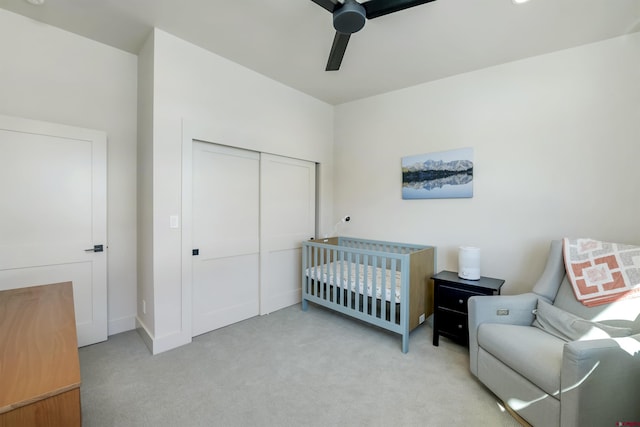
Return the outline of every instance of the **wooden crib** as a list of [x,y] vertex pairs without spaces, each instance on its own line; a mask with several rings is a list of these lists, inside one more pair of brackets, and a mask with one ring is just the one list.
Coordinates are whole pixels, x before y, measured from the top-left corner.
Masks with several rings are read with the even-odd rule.
[[309,301],[402,335],[402,353],[408,352],[409,333],[426,319],[433,311],[433,286],[431,278],[435,274],[436,256],[436,247],[345,237],[334,237],[303,242],[302,250],[302,309],[307,311]]

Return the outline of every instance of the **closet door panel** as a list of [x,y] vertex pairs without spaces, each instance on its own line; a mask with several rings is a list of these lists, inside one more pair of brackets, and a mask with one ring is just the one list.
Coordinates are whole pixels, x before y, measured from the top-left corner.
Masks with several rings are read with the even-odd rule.
[[194,275],[193,300],[193,314],[192,335],[196,336],[249,318],[258,314],[259,254],[250,254],[248,255],[234,256],[223,258],[210,258],[200,262],[198,275]]
[[301,242],[315,235],[315,163],[311,162],[265,154],[261,154],[261,174],[260,178],[261,190],[261,239],[261,285],[260,314],[265,314],[299,302],[301,298]]
[[260,162],[258,153],[200,142],[193,142],[193,197],[192,202],[193,246],[200,254],[193,256],[192,307],[192,335],[198,335],[259,314],[259,238]]

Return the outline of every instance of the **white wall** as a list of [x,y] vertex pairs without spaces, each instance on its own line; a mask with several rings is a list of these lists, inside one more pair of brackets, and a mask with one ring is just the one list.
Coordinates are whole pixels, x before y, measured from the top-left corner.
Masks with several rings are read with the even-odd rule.
[[0,114],[8,115],[106,131],[108,136],[108,308],[109,335],[134,328],[136,309],[136,111],[137,60],[136,56],[0,9]]
[[185,328],[184,296],[181,281],[182,238],[181,229],[169,229],[169,216],[181,214],[182,155],[183,121],[187,130],[211,142],[321,163],[320,193],[320,228],[326,228],[331,219],[333,110],[331,106],[267,78],[160,30],[154,30],[153,100],[140,100],[153,105],[153,295],[144,294],[139,296],[149,305],[152,299],[154,314],[154,326],[144,325],[153,342],[153,352],[161,351],[191,340],[191,328]]
[[[351,214],[353,220],[341,229],[341,234],[380,239],[430,244],[438,246],[438,268],[457,271],[457,246],[474,244],[482,249],[482,275],[507,279],[505,293],[526,291],[540,274],[550,239],[571,236],[640,244],[640,169],[637,164],[640,157],[640,34],[631,35],[478,71],[338,106],[335,112],[335,215]],[[475,152],[474,196],[470,199],[402,200],[400,161],[403,156],[454,149],[473,146]]]

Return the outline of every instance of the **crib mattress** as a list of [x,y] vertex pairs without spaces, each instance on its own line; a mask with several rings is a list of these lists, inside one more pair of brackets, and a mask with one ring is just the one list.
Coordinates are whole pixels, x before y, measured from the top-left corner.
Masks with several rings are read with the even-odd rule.
[[401,273],[397,271],[353,263],[350,264],[350,270],[348,262],[331,262],[329,263],[309,268],[305,270],[305,275],[313,279],[333,286],[337,285],[344,289],[349,289],[354,292],[371,297],[373,296],[373,279],[375,274],[376,292],[375,298],[383,299],[383,279],[385,284],[384,295],[384,300],[389,302],[395,300],[395,303],[400,303],[401,299]]

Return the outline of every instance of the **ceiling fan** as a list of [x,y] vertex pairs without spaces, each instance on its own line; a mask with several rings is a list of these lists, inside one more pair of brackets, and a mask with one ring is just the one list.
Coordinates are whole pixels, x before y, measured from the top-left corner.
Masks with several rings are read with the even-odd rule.
[[336,32],[326,67],[326,71],[335,71],[339,69],[351,34],[355,33],[363,28],[367,19],[372,19],[436,0],[371,0],[360,3],[355,0],[346,0],[342,3],[337,0],[311,0],[333,14],[333,24]]

